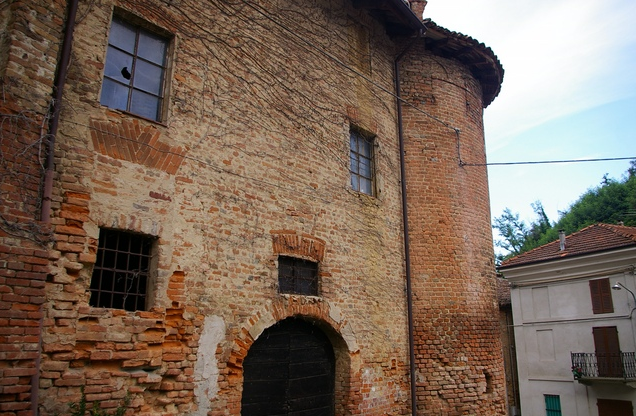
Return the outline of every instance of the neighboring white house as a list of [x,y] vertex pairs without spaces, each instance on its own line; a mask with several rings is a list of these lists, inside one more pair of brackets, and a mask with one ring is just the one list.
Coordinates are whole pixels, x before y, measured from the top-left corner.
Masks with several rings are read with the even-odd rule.
[[634,271],[636,264],[636,227],[596,224],[547,244],[503,262],[499,270],[511,283],[511,297],[517,352],[521,412],[522,416],[633,416],[636,402],[636,301],[636,281]]

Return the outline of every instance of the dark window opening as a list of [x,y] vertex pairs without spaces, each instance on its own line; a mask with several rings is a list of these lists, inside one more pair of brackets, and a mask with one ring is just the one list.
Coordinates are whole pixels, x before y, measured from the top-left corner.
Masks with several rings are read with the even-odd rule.
[[374,195],[374,175],[373,152],[373,138],[367,136],[356,130],[350,130],[350,167],[351,185],[354,190],[370,195]]
[[164,83],[168,45],[168,40],[127,22],[115,16],[111,26],[102,87],[101,104],[116,109],[127,111],[152,120],[160,121],[162,112]]
[[318,296],[318,267],[317,263],[310,261],[291,257],[279,256],[278,262],[279,262],[278,272],[279,278],[279,292],[282,293],[308,295]]
[[603,279],[591,280],[589,283],[593,310],[593,314],[614,313],[613,307],[610,283],[608,277]]
[[110,229],[101,229],[97,252],[97,257],[92,276],[90,288],[91,294],[89,305],[96,307],[122,309],[130,311],[145,310],[152,257],[152,249],[155,238],[145,235]]

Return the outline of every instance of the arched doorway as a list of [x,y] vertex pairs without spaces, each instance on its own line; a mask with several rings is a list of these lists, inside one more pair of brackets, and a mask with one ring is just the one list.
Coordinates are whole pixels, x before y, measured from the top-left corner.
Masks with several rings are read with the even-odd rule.
[[335,361],[333,348],[328,338],[317,326],[298,318],[288,318],[265,330],[253,344],[244,360],[243,367],[244,382],[241,406],[243,416],[334,416]]

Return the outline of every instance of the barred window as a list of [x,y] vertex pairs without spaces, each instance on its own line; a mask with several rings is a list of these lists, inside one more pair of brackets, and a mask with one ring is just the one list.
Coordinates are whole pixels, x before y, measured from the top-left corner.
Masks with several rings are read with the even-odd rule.
[[114,17],[111,24],[102,90],[101,104],[116,109],[124,110],[155,121],[161,121],[162,109],[164,98],[164,84],[167,62],[168,39],[157,35],[118,17]]
[[351,185],[354,190],[370,195],[375,195],[374,186],[373,138],[363,134],[353,128],[350,132],[350,167]]
[[297,258],[283,256],[279,256],[278,261],[279,265],[278,269],[279,281],[279,292],[282,293],[308,295],[318,295],[318,265],[314,262]]
[[119,309],[124,309],[130,311],[145,310],[152,263],[152,254],[155,238],[150,236],[118,230],[108,229],[101,229],[99,239],[96,263],[93,270],[90,287],[91,295],[89,303],[92,306]]

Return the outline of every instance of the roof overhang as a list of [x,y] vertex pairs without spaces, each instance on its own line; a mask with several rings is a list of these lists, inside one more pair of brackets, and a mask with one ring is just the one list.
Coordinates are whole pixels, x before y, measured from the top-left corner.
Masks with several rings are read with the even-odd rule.
[[567,257],[529,264],[508,267],[499,271],[515,286],[528,286],[539,284],[600,276],[608,276],[625,272],[633,272],[636,261],[636,246],[631,246],[624,248],[608,251],[590,253],[573,257]]
[[353,6],[359,9],[365,10],[375,19],[382,23],[390,37],[408,37],[426,33],[425,38],[426,48],[436,55],[457,60],[466,65],[482,87],[482,100],[484,109],[493,101],[500,91],[503,80],[504,70],[497,57],[490,48],[470,37],[459,33],[450,31],[436,24],[429,19],[422,21],[411,9],[409,3],[402,0],[352,0]]
[[438,25],[429,19],[425,19],[424,23],[427,29],[425,39],[427,49],[436,55],[457,60],[467,66],[475,78],[480,82],[482,88],[483,108],[487,107],[496,97],[500,91],[503,80],[504,70],[497,57],[491,49],[485,45],[470,37],[457,32],[453,32]]
[[372,17],[379,21],[385,26],[387,34],[391,37],[404,36],[411,36],[427,29],[421,20],[415,14],[411,9],[408,3],[402,0],[353,0],[353,7],[360,9],[367,10]]

